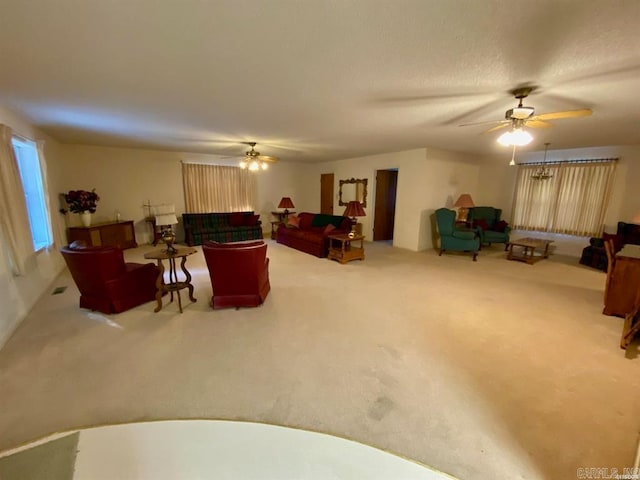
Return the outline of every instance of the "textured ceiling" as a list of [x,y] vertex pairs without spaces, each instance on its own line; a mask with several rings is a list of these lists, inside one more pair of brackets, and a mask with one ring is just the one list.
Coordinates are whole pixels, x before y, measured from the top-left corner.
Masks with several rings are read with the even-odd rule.
[[166,149],[233,155],[246,151],[241,141],[257,141],[260,153],[294,161],[322,161],[429,146],[466,152],[482,153],[505,152],[495,141],[498,133],[481,134],[487,127],[458,127],[460,123],[504,119],[504,111],[517,105],[508,91],[521,84],[534,84],[540,88],[524,101],[539,113],[587,107],[595,111],[592,117],[555,121],[552,129],[532,131],[535,139],[529,150],[543,150],[543,142],[551,142],[552,149],[640,143],[640,0],[519,1],[507,0],[163,0],[0,0],[0,104],[25,116],[62,142]]

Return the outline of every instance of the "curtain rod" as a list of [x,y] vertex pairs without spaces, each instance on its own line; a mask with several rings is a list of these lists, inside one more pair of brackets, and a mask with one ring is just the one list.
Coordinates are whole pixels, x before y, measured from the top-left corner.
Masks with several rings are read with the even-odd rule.
[[534,162],[518,163],[517,165],[521,166],[525,166],[556,165],[564,164],[581,163],[606,163],[615,162],[619,160],[619,158],[604,158],[600,159],[585,159],[565,160],[551,161],[543,162],[545,161]]

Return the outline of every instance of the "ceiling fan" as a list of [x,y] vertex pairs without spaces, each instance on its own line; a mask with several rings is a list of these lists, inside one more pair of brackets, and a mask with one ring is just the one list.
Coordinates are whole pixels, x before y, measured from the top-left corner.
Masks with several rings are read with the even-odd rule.
[[265,170],[268,168],[269,163],[274,163],[279,160],[278,157],[262,155],[257,151],[255,150],[256,142],[241,142],[244,144],[248,145],[252,148],[245,153],[244,158],[240,162],[239,166],[243,169],[247,168],[252,171]]
[[488,133],[505,128],[511,127],[510,131],[503,134],[498,140],[501,144],[511,146],[519,146],[528,144],[534,138],[522,127],[539,128],[548,128],[552,126],[549,120],[553,120],[591,116],[592,110],[588,108],[579,109],[546,113],[535,115],[535,111],[534,107],[523,105],[523,99],[529,96],[536,88],[535,86],[517,87],[509,92],[518,100],[518,105],[514,108],[510,109],[505,112],[505,119],[497,121],[466,123],[458,126],[464,126],[498,124],[482,133]]

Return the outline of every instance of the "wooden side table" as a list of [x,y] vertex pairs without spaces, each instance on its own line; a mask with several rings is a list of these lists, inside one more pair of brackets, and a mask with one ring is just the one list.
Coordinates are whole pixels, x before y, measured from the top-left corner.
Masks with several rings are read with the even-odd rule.
[[278,226],[283,222],[279,220],[276,221],[271,221],[271,238],[272,240],[276,240],[277,238],[277,232]]
[[[185,266],[187,257],[197,252],[196,248],[187,247],[177,248],[176,253],[171,254],[163,250],[156,250],[145,254],[144,259],[156,259],[160,272],[156,282],[157,291],[156,296],[157,305],[153,312],[158,312],[163,308],[162,297],[165,292],[170,292],[170,302],[173,302],[173,297],[174,291],[177,295],[180,313],[183,313],[180,290],[188,287],[189,295],[189,299],[193,302],[197,301],[193,295],[194,288],[191,282],[191,276]],[[176,263],[176,258],[182,258],[180,267],[185,278],[185,281],[179,281]],[[169,283],[164,282],[164,275],[165,269],[162,260],[169,260]]]
[[[329,250],[328,259],[332,260],[336,260],[343,264],[355,259],[364,260],[365,256],[363,241],[365,237],[357,234],[352,237],[347,234],[336,234],[332,235],[328,235],[329,243]],[[356,241],[360,241],[360,246],[358,247],[351,244]]]

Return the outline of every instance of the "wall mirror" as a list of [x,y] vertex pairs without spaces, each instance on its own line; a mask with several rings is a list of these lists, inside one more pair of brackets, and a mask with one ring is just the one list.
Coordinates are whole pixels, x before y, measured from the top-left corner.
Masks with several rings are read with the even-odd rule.
[[351,178],[351,179],[339,181],[339,206],[346,206],[349,201],[357,200],[361,203],[363,207],[367,208],[367,179],[359,179]]

